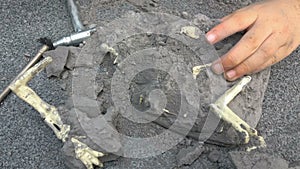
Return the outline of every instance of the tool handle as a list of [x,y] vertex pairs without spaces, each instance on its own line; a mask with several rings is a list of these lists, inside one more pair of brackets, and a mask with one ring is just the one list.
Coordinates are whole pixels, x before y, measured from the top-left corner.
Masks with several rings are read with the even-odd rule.
[[35,56],[26,66],[17,76],[4,90],[0,95],[0,103],[2,102],[11,91],[9,87],[12,83],[16,80],[30,68],[37,63],[42,56],[44,52],[45,52],[50,48],[46,45],[43,45],[43,46],[38,52]]
[[78,10],[76,5],[73,0],[67,0],[67,4],[69,9],[72,20],[73,27],[75,31],[76,32],[80,32],[84,30],[85,29],[80,19]]
[[2,99],[3,101],[10,92],[11,91],[9,87],[6,87],[2,93],[1,92],[0,99],[0,104],[2,101]]

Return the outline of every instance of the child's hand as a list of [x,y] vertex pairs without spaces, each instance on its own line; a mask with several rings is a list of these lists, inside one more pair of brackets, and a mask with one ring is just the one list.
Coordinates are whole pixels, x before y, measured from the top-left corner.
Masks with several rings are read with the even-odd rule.
[[300,0],[271,0],[246,7],[237,11],[232,14],[222,18],[222,22],[209,31],[206,35],[209,42],[214,44],[235,33],[243,30],[247,30],[247,32],[241,39],[228,53],[221,57],[221,59],[214,62],[212,69],[219,74],[225,72],[225,78],[231,81],[244,75],[258,72],[278,62],[283,59],[296,49],[300,43]]

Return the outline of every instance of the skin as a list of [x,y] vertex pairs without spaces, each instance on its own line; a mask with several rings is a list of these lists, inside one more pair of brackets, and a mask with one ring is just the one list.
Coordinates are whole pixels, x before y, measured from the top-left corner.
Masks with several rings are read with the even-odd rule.
[[246,32],[237,44],[224,55],[213,63],[212,69],[215,73],[220,74],[224,73],[225,78],[230,81],[233,81],[243,76],[258,72],[280,61],[292,53],[300,44],[300,0],[271,0],[254,4],[239,10],[221,19],[221,23],[210,30],[206,35],[207,40],[212,44],[214,44],[238,32],[246,30]]

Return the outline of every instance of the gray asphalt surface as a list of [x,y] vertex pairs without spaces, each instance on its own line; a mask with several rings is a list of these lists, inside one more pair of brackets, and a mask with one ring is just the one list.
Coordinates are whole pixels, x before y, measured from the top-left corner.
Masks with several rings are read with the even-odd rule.
[[[36,42],[37,38],[46,36],[55,39],[72,32],[71,22],[63,0],[51,0],[53,1],[37,0],[33,1],[27,0],[20,1],[14,0],[0,1],[0,38],[1,42],[0,55],[0,90],[5,88],[24,66],[28,63],[29,59],[26,55],[34,56],[34,55],[41,45]],[[1,104],[0,111],[0,168],[34,168],[57,169],[66,168],[61,157],[61,150],[62,144],[55,136],[49,127],[41,120],[40,115],[29,106],[12,94]],[[298,49],[287,59],[272,67],[270,82],[265,96],[263,114],[260,122],[257,128],[266,139],[268,145],[267,152],[281,157],[294,164],[300,161],[300,125],[299,121],[300,117],[300,77],[299,54],[300,50]],[[175,14],[179,14],[183,11],[187,11],[191,14],[195,14],[201,12],[211,17],[216,18],[220,17],[244,5],[246,5],[251,1],[228,1],[223,7],[221,2],[217,1],[209,1],[196,6],[194,1],[181,2],[180,0],[161,0],[161,6],[160,11],[169,12]],[[58,106],[62,104],[66,97],[60,86],[62,82],[58,79],[47,79],[44,71],[29,83],[34,89],[38,93],[42,96],[44,100],[54,105]],[[100,9],[104,13],[109,13],[114,10],[107,5]],[[136,8],[133,6],[129,7],[125,5],[116,5],[120,8],[126,10]],[[96,17],[103,17],[103,20],[109,20],[112,15],[102,15]]]
[[[33,1],[29,0],[22,1],[12,0],[0,2],[0,21],[0,38],[1,42],[0,55],[0,86],[1,90],[5,88],[24,66],[28,63],[29,59],[26,55],[33,57],[41,45],[36,40],[41,37],[47,36],[56,39],[71,32],[72,30],[70,19],[63,0],[55,0],[51,1],[37,0]],[[40,115],[29,106],[19,99],[12,93],[2,104],[0,108],[0,120],[1,124],[0,131],[0,168],[41,168],[54,169],[65,168],[64,164],[60,156],[62,144],[55,136],[48,126],[42,121]],[[60,82],[56,79],[48,80],[43,72],[31,82],[32,86],[46,101],[55,105],[62,104],[61,96],[64,97],[64,93],[60,91],[59,84]]]

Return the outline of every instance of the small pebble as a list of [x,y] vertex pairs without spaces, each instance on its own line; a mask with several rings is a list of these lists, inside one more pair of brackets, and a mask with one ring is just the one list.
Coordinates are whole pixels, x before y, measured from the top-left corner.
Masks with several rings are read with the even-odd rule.
[[181,13],[182,18],[187,19],[189,18],[189,14],[188,13],[184,11],[184,12]]
[[157,7],[159,5],[157,3],[151,2],[148,4],[153,7]]
[[190,139],[186,139],[185,144],[185,145],[190,146],[192,144],[192,140]]
[[61,79],[67,79],[69,75],[69,72],[68,71],[64,71],[61,76]]
[[92,24],[87,27],[91,28],[96,28],[98,26],[96,24]]
[[80,43],[79,46],[81,49],[84,45],[84,43]]
[[6,81],[8,79],[6,77],[2,77],[1,80],[2,81]]
[[30,54],[29,53],[25,53],[24,55],[26,58],[30,58]]
[[98,95],[102,92],[104,87],[103,84],[101,85],[97,85],[95,91],[96,94]]
[[160,41],[157,43],[161,46],[166,46],[166,43],[162,41]]
[[86,19],[84,22],[83,20],[83,25],[86,26],[88,25],[88,21]]
[[204,150],[202,146],[200,145],[196,145],[192,146],[187,147],[189,148],[184,148],[179,151],[176,157],[177,161],[177,166],[180,167],[186,165],[191,165],[194,161],[198,159],[201,154],[202,154]]
[[61,89],[65,91],[67,87],[67,84],[65,83],[63,83],[60,85]]

